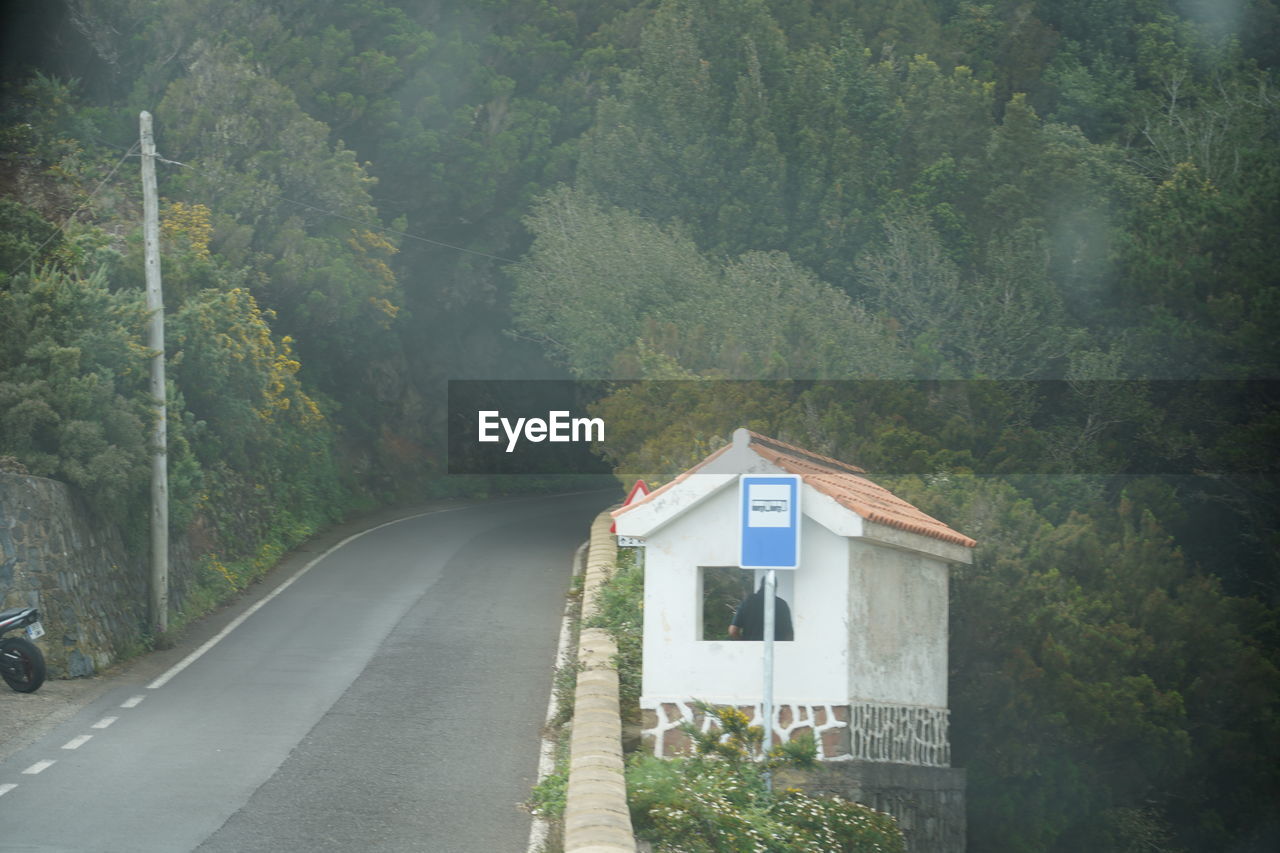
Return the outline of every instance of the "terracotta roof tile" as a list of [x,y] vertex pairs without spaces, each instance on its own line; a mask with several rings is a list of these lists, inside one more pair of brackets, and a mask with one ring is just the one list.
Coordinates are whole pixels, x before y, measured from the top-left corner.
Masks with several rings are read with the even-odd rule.
[[[787,472],[800,475],[803,481],[864,519],[898,529],[967,547],[975,547],[976,541],[956,531],[863,476],[866,472],[859,467],[817,454],[767,436],[750,431],[750,449]],[[643,499],[613,512],[614,517],[654,498],[673,487],[728,450],[733,445],[726,445]]]
[[855,474],[867,474],[865,470],[857,466],[809,451],[794,445],[748,430],[751,440],[751,445],[758,448],[766,448],[791,457],[810,461],[818,465],[833,468]]
[[954,530],[877,484],[853,471],[862,471],[853,466],[809,454],[799,455],[768,445],[775,440],[757,441],[753,432],[751,447],[760,455],[790,473],[800,475],[804,482],[865,519],[891,527],[968,547],[975,547],[976,541]]

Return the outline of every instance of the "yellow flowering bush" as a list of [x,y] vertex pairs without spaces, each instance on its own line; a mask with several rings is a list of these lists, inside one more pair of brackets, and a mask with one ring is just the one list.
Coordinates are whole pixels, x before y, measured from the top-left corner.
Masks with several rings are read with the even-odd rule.
[[168,205],[160,224],[161,235],[168,240],[185,240],[196,258],[206,261],[210,259],[209,245],[213,232],[210,208],[202,204],[187,205],[181,202],[173,202]]

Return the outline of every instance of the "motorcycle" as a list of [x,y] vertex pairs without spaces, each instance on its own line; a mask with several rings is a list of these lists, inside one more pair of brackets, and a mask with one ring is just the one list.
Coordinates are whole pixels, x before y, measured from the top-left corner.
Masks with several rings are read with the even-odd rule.
[[45,631],[39,619],[38,610],[29,606],[0,611],[0,637],[12,630],[23,628],[25,637],[17,636],[0,639],[0,676],[13,690],[24,693],[35,692],[43,683],[46,676],[46,667],[43,655],[40,650],[32,641],[44,635]]

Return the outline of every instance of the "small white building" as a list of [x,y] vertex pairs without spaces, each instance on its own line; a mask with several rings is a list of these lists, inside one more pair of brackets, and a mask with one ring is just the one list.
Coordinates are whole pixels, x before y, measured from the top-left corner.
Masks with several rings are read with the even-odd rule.
[[822,760],[882,762],[948,768],[948,564],[969,562],[975,542],[867,480],[864,470],[740,428],[729,444],[649,496],[614,513],[618,534],[646,540],[642,706],[646,717],[645,736],[659,757],[680,750],[685,740],[677,727],[684,721],[700,722],[691,704],[694,700],[743,707],[761,724],[762,643],[730,640],[723,632],[735,599],[760,582],[738,568],[740,474],[792,474],[801,477],[800,568],[778,572],[778,596],[790,605],[795,640],[775,643],[774,737],[785,740],[801,730],[813,731]]

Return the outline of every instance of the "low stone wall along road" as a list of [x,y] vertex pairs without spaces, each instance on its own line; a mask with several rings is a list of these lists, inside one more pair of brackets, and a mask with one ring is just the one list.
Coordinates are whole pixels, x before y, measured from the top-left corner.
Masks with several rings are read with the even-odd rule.
[[272,580],[251,599],[219,616],[180,649],[156,655],[100,682],[77,713],[53,720],[24,745],[0,751],[0,850],[93,851],[97,853],[303,851],[429,851],[433,853],[524,851],[531,817],[521,808],[537,773],[540,737],[573,555],[595,515],[618,496],[600,493],[513,499],[442,508],[372,529],[316,559],[314,553],[282,569],[293,582]]

